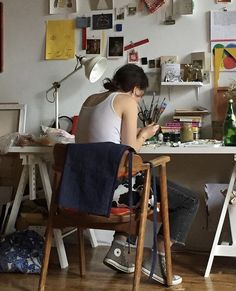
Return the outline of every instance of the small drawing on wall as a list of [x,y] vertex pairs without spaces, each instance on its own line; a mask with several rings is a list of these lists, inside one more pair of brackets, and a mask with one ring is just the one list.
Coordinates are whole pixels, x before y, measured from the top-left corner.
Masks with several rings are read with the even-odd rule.
[[97,15],[93,15],[92,18],[92,28],[95,30],[107,29],[111,29],[112,27],[112,14],[99,14]]
[[100,39],[87,39],[87,45],[86,54],[100,54]]
[[57,14],[70,13],[74,13],[78,11],[78,7],[77,0],[49,0],[49,13],[52,14]]
[[119,8],[116,8],[115,11],[115,16],[116,20],[124,20],[125,16],[125,8],[123,7]]
[[90,0],[90,6],[91,10],[112,10],[113,8],[113,0]]
[[108,58],[113,58],[122,57],[123,55],[124,49],[123,51],[124,43],[124,38],[122,37],[109,37],[108,44]]
[[137,50],[133,49],[129,51],[128,54],[128,63],[138,63],[139,61],[139,55]]

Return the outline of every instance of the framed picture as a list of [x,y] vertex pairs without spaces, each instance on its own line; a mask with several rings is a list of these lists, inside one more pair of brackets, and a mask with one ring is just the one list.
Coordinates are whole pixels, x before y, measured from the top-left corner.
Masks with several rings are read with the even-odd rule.
[[148,67],[151,68],[155,68],[156,67],[155,63],[155,59],[152,59],[148,61]]
[[94,30],[111,29],[113,24],[112,18],[112,14],[99,14],[97,15],[93,15],[92,18],[92,27]]
[[78,11],[78,5],[77,0],[49,0],[49,13],[52,14],[59,14],[70,13],[74,13]]
[[4,3],[0,2],[0,72],[3,72],[3,4]]
[[108,42],[108,58],[113,58],[122,57],[124,52],[123,48],[124,46],[124,37],[109,37]]
[[23,133],[25,132],[26,114],[26,108],[27,108],[26,104],[10,103],[1,103],[0,106],[0,136],[11,133],[16,132]]
[[100,41],[101,43],[100,39],[87,39],[86,54],[100,54]]
[[90,0],[90,9],[93,10],[112,10],[113,8],[113,0]]

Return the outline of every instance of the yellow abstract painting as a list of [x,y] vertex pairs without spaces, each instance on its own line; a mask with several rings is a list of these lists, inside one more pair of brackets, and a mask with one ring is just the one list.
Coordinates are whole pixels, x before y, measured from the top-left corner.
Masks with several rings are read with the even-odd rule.
[[75,54],[75,21],[73,20],[49,20],[51,21],[47,21],[46,34],[46,44],[45,59],[48,60],[58,60],[69,59],[74,58]]

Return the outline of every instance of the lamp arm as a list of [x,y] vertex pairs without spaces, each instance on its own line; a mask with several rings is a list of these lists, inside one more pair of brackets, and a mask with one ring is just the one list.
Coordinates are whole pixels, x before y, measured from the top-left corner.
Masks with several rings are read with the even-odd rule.
[[79,67],[75,67],[75,68],[72,72],[67,75],[62,79],[60,81],[56,81],[52,83],[54,84],[46,91],[46,95],[52,90],[54,89],[55,90],[61,87],[59,86],[66,80],[70,77],[80,69],[82,68],[82,65],[77,66]]

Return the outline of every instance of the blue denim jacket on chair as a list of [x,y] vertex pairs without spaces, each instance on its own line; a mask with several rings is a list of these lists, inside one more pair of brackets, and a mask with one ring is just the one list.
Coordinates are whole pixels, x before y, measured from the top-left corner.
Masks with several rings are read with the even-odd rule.
[[117,176],[120,161],[125,150],[134,151],[131,147],[125,145],[112,143],[113,142],[105,142],[103,143],[73,144],[68,144],[65,164],[59,191],[59,206],[69,208],[73,208],[87,213],[104,216],[109,216],[114,192],[116,186]]

